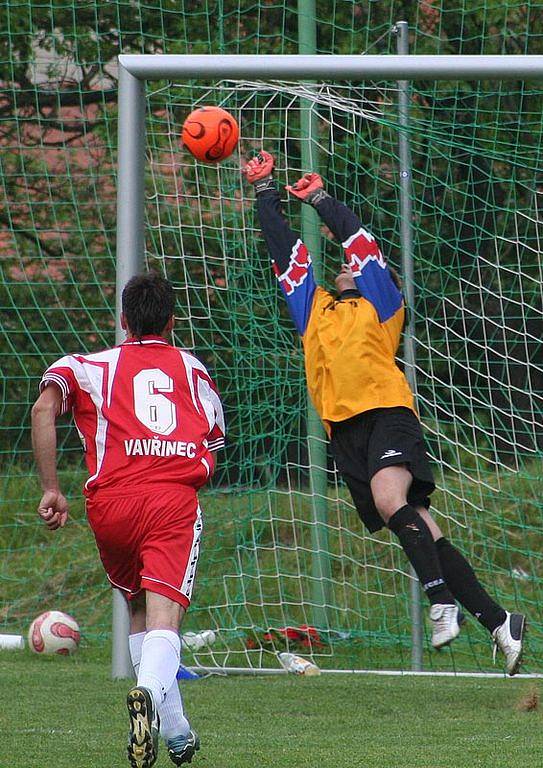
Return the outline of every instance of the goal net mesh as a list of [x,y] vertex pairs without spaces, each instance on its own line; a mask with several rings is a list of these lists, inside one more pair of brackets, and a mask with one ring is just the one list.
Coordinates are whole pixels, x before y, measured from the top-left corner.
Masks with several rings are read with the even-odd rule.
[[[401,263],[398,91],[396,83],[268,83],[246,82],[148,83],[145,229],[147,265],[170,277],[177,291],[176,343],[194,351],[212,370],[227,408],[228,448],[220,454],[214,485],[202,494],[206,530],[193,605],[187,616],[186,630],[215,630],[216,642],[183,660],[212,667],[278,667],[276,651],[293,650],[328,668],[410,668],[410,576],[403,552],[385,530],[369,537],[329,456],[325,467],[311,465],[307,444],[307,403],[301,347],[275,280],[255,216],[253,192],[241,178],[240,165],[262,147],[275,154],[281,188],[307,170],[319,170],[330,192],[355,209],[396,269]],[[51,535],[36,518],[40,492],[30,446],[30,412],[44,368],[66,353],[91,353],[114,344],[118,53],[294,54],[300,49],[299,18],[289,2],[222,0],[218,7],[202,3],[87,3],[82,10],[73,3],[3,3],[6,35],[0,36],[0,369],[0,633],[25,633],[35,615],[53,608],[73,614],[82,628],[82,645],[106,649],[111,637],[111,596],[86,520],[81,490],[85,476],[80,441],[70,419],[58,421],[59,482],[70,503],[70,522],[63,531]],[[543,88],[540,82],[433,82],[411,85],[409,139],[412,156],[415,300],[409,308],[416,334],[416,394],[438,485],[431,507],[445,534],[471,559],[483,583],[507,608],[527,612],[530,628],[525,670],[541,672],[542,634],[542,314],[541,233]],[[444,55],[537,53],[541,32],[540,2],[502,3],[486,0],[454,8],[439,0],[420,0],[409,7],[411,53]],[[405,17],[406,3],[316,2],[317,54],[395,54],[394,22]],[[242,129],[238,152],[216,167],[195,162],[179,143],[181,123],[193,108],[207,103],[220,104],[236,116]],[[471,618],[451,649],[437,655],[424,640],[425,669],[492,671],[489,637]],[[315,258],[323,267],[323,283],[329,287],[342,259],[341,249],[322,231]],[[301,230],[300,204],[285,197],[285,211],[294,229]]]
[[[330,192],[356,210],[394,267],[401,269],[397,85],[388,83],[303,85],[279,82],[220,82],[204,86],[171,84],[148,87],[146,264],[168,276],[178,295],[177,342],[201,355],[216,377],[227,410],[228,448],[220,458],[212,495],[206,500],[207,528],[191,625],[218,631],[216,644],[198,654],[195,662],[213,666],[276,666],[275,652],[288,649],[311,656],[322,666],[407,666],[410,646],[410,576],[406,559],[389,532],[370,535],[363,530],[348,494],[330,459],[324,469],[309,465],[306,435],[306,395],[301,348],[274,279],[256,217],[253,192],[240,175],[240,165],[263,147],[275,155],[280,188],[308,170],[320,171]],[[541,325],[540,194],[538,174],[541,149],[522,128],[538,115],[508,113],[506,94],[499,116],[495,114],[495,83],[485,109],[485,93],[451,86],[412,89],[409,137],[412,152],[415,291],[416,387],[418,406],[432,455],[438,488],[431,506],[443,531],[469,557],[485,585],[506,607],[537,615],[540,555],[536,544],[541,522]],[[180,144],[180,125],[191,109],[208,104],[221,105],[237,118],[241,131],[239,151],[217,166],[196,162]],[[472,621],[450,652],[427,655],[426,666],[489,668],[489,636]],[[327,552],[315,551],[312,476],[320,471],[327,475],[325,539]],[[331,285],[343,254],[323,229],[321,254],[325,285]],[[300,230],[300,204],[285,196],[285,211],[294,229]],[[304,142],[311,167],[301,167]],[[314,567],[326,561],[325,577]]]

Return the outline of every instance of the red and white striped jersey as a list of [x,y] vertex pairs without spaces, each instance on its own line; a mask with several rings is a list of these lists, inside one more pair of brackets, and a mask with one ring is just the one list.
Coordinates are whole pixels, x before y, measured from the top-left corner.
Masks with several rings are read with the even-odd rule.
[[212,453],[224,445],[225,426],[222,406],[215,386],[203,364],[191,354],[168,344],[163,338],[147,336],[140,340],[130,339],[117,347],[93,354],[65,356],[49,367],[40,382],[40,391],[53,382],[62,392],[62,413],[73,411],[74,420],[83,443],[87,467],[90,475],[85,485],[85,494],[89,495],[99,489],[111,493],[129,493],[145,487],[175,483],[200,488],[212,474],[215,466]]

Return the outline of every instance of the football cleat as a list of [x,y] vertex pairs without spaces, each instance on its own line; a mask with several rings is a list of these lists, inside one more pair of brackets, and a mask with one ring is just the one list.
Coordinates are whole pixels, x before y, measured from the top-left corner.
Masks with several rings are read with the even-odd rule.
[[434,648],[439,649],[449,644],[459,635],[462,622],[463,622],[463,616],[458,607],[454,604],[433,604],[430,610],[430,616],[433,626],[431,642]]
[[151,691],[144,687],[137,686],[130,690],[127,696],[127,705],[130,723],[127,752],[130,765],[134,768],[151,768],[156,762],[158,751],[159,720],[154,703]]
[[187,736],[180,735],[167,740],[166,744],[168,749],[168,754],[172,762],[177,766],[187,763],[191,763],[193,757],[196,751],[200,750],[200,741],[198,735],[192,729]]
[[526,626],[526,619],[524,615],[517,613],[512,613],[506,612],[506,620],[493,631],[492,635],[494,643],[493,656],[494,663],[496,659],[496,653],[498,649],[504,654],[506,663],[506,670],[509,676],[514,676],[518,671],[522,660],[523,648],[523,643]]

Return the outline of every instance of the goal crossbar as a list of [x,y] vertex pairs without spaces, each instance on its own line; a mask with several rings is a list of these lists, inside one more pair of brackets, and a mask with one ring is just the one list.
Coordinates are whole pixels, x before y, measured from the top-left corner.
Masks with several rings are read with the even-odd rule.
[[204,79],[216,76],[233,79],[251,77],[266,79],[290,80],[324,78],[328,80],[402,79],[413,80],[430,78],[440,80],[484,79],[508,80],[517,79],[540,79],[543,75],[543,55],[308,55],[221,55],[205,54],[195,55],[181,54],[147,55],[128,54],[118,56],[119,65],[135,77],[142,80],[177,78]]

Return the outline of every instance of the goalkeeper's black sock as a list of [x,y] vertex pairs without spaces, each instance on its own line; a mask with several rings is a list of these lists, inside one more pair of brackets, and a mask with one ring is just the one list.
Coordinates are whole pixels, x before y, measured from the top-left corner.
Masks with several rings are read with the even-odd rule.
[[447,585],[442,573],[437,550],[430,531],[424,520],[412,506],[405,505],[394,513],[388,522],[388,526],[397,536],[408,558],[412,565],[431,604],[454,604],[455,600]]
[[492,632],[506,620],[506,612],[489,595],[479,581],[468,561],[448,539],[442,537],[435,542],[443,575],[447,584],[454,596],[488,631]]

